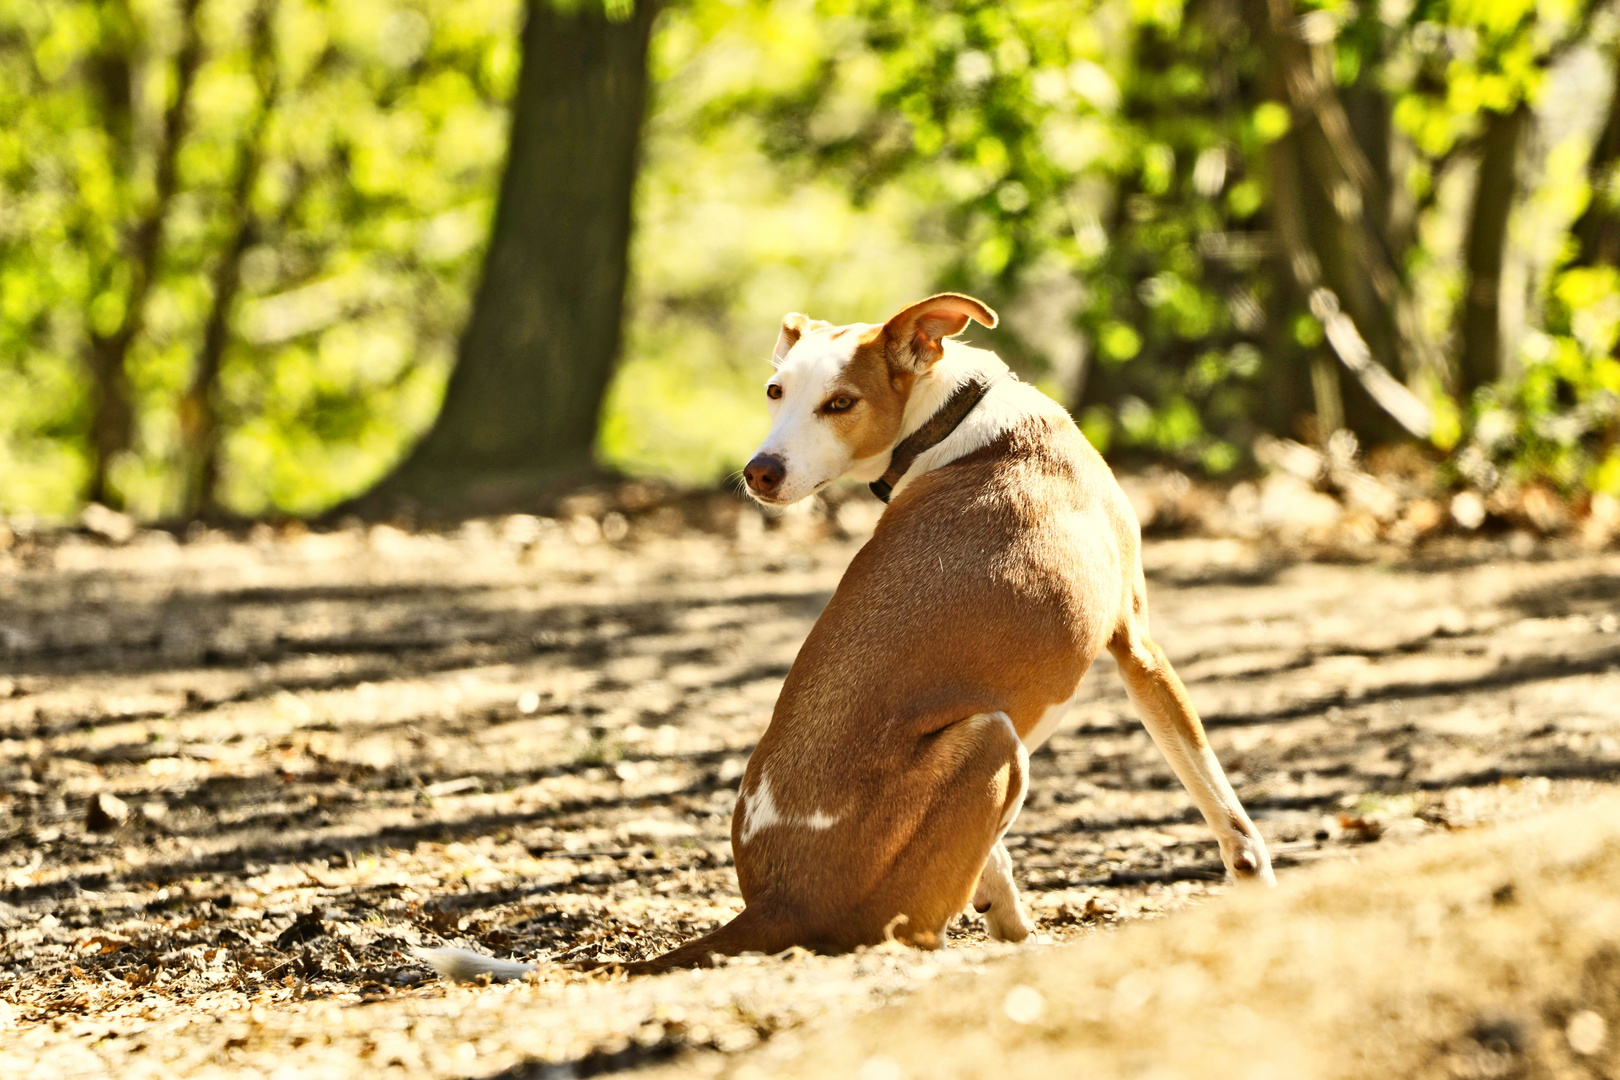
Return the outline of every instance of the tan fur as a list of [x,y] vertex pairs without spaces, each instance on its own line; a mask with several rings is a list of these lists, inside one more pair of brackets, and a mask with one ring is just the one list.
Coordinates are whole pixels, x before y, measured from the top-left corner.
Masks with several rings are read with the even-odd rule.
[[[971,898],[989,911],[992,932],[1015,940],[1028,934],[1000,838],[1021,798],[1026,759],[1022,744],[1049,709],[1071,698],[1092,661],[1106,647],[1114,654],[1142,719],[1216,832],[1227,865],[1237,877],[1271,878],[1264,846],[1222,774],[1185,690],[1149,633],[1137,521],[1109,469],[1065,415],[1033,415],[971,453],[909,480],[854,561],[799,654],[742,783],[732,838],[745,904],[796,944],[840,950],[893,937],[929,948],[940,943],[945,923]],[[943,354],[940,338],[960,331],[971,317],[992,326],[996,315],[970,298],[946,295],[911,305],[882,326],[865,328],[851,358],[822,393],[857,396],[862,407],[826,418],[857,459],[871,458],[898,440],[908,394]]]
[[[789,815],[831,796],[841,824],[820,834],[788,827],[759,834],[744,844],[734,823],[739,880],[747,903],[768,903],[805,928],[810,943],[844,948],[881,940],[883,929],[898,912],[910,919],[894,936],[921,944],[935,944],[944,922],[966,904],[993,844],[1001,803],[980,785],[966,791],[964,771],[1013,767],[1017,743],[974,740],[961,731],[965,717],[1005,711],[1019,737],[1029,734],[1046,708],[1069,699],[1095,656],[1128,625],[1131,593],[1125,569],[1137,565],[1135,521],[1105,466],[1075,429],[1040,424],[916,480],[881,519],[872,540],[856,557],[790,671],[771,724],[750,763],[741,791],[745,800],[768,771],[777,803]],[[932,857],[912,866],[912,854],[938,846],[963,854],[954,872]]]
[[890,364],[890,343],[885,334],[885,327],[878,327],[863,335],[851,361],[830,387],[827,394],[848,393],[859,399],[860,404],[848,413],[829,417],[827,421],[839,430],[856,458],[870,457],[884,452],[898,441],[905,403],[917,377],[916,371]]
[[[737,873],[746,908],[732,923],[663,957],[625,968],[643,972],[702,962],[708,955],[807,947],[836,952],[893,938],[931,949],[942,945],[946,923],[974,900],[998,937],[1017,941],[1028,934],[1001,839],[1021,806],[1027,782],[1027,740],[1050,709],[1070,699],[1096,656],[1111,649],[1144,722],[1217,835],[1227,867],[1236,877],[1271,880],[1265,846],[1227,784],[1184,688],[1149,635],[1138,523],[1112,473],[1064,412],[1026,387],[1010,384],[1011,425],[953,461],[909,473],[804,643],[743,779],[731,830]],[[970,298],[947,294],[912,305],[879,327],[824,328],[790,315],[783,336],[860,334],[847,361],[826,385],[800,389],[818,403],[846,393],[860,403],[847,411],[815,415],[813,423],[828,424],[852,461],[885,456],[903,434],[911,396],[947,355],[940,338],[961,331],[970,317],[994,326],[996,314]]]
[[[1048,709],[1070,699],[1097,654],[1112,650],[1145,723],[1217,833],[1228,866],[1238,877],[1270,877],[1264,846],[1219,769],[1185,690],[1149,633],[1138,524],[1111,471],[1066,417],[1032,416],[983,447],[910,480],[880,520],[801,649],[741,785],[732,838],[745,905],[773,929],[766,949],[789,943],[837,951],[893,937],[929,948],[941,943],[945,924],[971,900],[1013,907],[991,918],[999,937],[1028,934],[999,840],[1022,798],[1027,757],[1022,744]],[[882,326],[865,328],[850,360],[825,393],[859,396],[863,407],[829,419],[859,459],[897,442],[908,393],[942,353],[939,338],[960,331],[971,317],[994,326],[995,314],[969,298],[946,295],[911,305]],[[748,821],[768,799],[771,827]]]

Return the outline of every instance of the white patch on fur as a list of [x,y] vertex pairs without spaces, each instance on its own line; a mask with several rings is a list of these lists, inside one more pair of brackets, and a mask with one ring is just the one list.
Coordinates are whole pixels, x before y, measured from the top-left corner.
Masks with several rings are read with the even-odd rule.
[[744,797],[743,822],[741,838],[744,843],[750,841],[760,830],[780,824],[782,818],[775,804],[771,791],[768,777],[762,774],[760,782],[752,794]]
[[782,825],[806,827],[818,831],[823,831],[835,825],[840,818],[817,810],[809,815],[801,817],[783,814],[778,807],[771,790],[768,776],[762,772],[759,783],[752,794],[742,797],[743,824],[740,838],[743,843],[747,843],[760,831],[766,828]]
[[972,899],[974,909],[983,911],[988,935],[995,941],[1020,942],[1028,938],[1034,927],[1023,911],[1012,875],[1012,866],[1010,856],[1002,842],[998,841],[993,847],[983,868]]

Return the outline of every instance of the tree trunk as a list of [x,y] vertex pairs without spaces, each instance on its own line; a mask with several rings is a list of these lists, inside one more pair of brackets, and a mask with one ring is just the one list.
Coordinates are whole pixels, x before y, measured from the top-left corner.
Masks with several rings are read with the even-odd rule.
[[1262,399],[1263,426],[1275,435],[1301,437],[1300,422],[1307,412],[1317,416],[1317,435],[1324,441],[1333,431],[1323,429],[1343,423],[1343,395],[1337,372],[1322,372],[1317,358],[1303,355],[1289,324],[1289,316],[1304,307],[1311,289],[1320,278],[1320,264],[1307,236],[1307,214],[1297,149],[1298,131],[1291,131],[1271,144],[1266,155],[1269,169],[1269,218],[1277,246],[1273,271],[1276,293],[1268,318],[1268,335],[1272,343],[1264,355],[1266,391]]
[[[1344,31],[1355,36],[1362,50],[1361,68],[1355,80],[1340,92],[1350,138],[1367,167],[1358,191],[1361,207],[1356,219],[1342,222],[1351,248],[1388,269],[1382,289],[1373,273],[1355,272],[1340,299],[1366,337],[1372,355],[1391,371],[1410,375],[1399,317],[1399,306],[1409,292],[1401,251],[1394,246],[1394,206],[1396,187],[1392,162],[1394,102],[1385,87],[1385,42],[1389,33],[1380,14],[1378,0],[1362,3],[1353,24]],[[1358,392],[1349,399],[1351,427],[1378,438],[1398,437],[1399,433],[1376,403]]]
[[[120,321],[110,333],[91,332],[85,356],[91,373],[95,402],[90,431],[91,475],[87,496],[90,501],[117,506],[122,499],[109,483],[109,469],[118,456],[132,447],[134,418],[126,367],[128,351],[144,325],[146,302],[161,259],[169,208],[178,187],[178,154],[185,134],[190,96],[201,59],[201,44],[197,23],[198,0],[183,0],[181,7],[182,40],[175,60],[176,93],[165,112],[155,155],[154,193],[148,208],[131,229],[127,241],[128,282]],[[110,123],[123,123],[118,117],[109,116]]]
[[570,16],[541,0],[531,0],[522,39],[523,59],[513,113],[511,143],[483,276],[440,414],[431,429],[395,470],[367,494],[338,509],[370,516],[418,509],[436,517],[535,508],[560,490],[596,474],[592,456],[600,409],[619,344],[631,222],[631,203],[648,83],[647,50],[656,4],[641,0],[622,23],[583,5]]
[[1587,172],[1591,189],[1590,202],[1571,229],[1578,246],[1572,265],[1579,266],[1606,265],[1620,267],[1620,174],[1620,104],[1620,63],[1616,63],[1614,89],[1607,119],[1590,154]]
[[1427,435],[1430,421],[1426,407],[1388,373],[1392,370],[1413,370],[1424,343],[1404,284],[1400,279],[1380,221],[1369,220],[1369,212],[1387,219],[1388,202],[1380,188],[1379,174],[1359,143],[1331,75],[1330,56],[1301,37],[1294,0],[1254,0],[1255,17],[1269,60],[1270,97],[1289,104],[1294,126],[1275,146],[1271,159],[1275,186],[1273,218],[1284,260],[1299,292],[1315,308],[1332,312],[1336,326],[1327,328],[1329,344],[1356,379],[1335,378],[1319,368],[1311,382],[1320,420],[1329,423],[1339,415],[1366,445],[1398,434],[1390,419],[1414,434]]
[[1509,219],[1515,200],[1519,150],[1531,116],[1529,108],[1522,104],[1509,113],[1488,113],[1476,186],[1464,248],[1466,283],[1458,327],[1460,391],[1465,403],[1480,388],[1498,380],[1502,376],[1501,277],[1505,258]]
[[216,397],[219,375],[230,336],[229,321],[240,289],[242,260],[258,233],[258,221],[252,209],[252,198],[264,161],[264,141],[278,93],[273,30],[274,0],[264,0],[252,14],[250,54],[261,100],[242,142],[239,163],[230,198],[232,218],[230,236],[212,274],[212,299],[190,381],[178,404],[182,467],[182,515],[187,519],[216,514],[220,427]]

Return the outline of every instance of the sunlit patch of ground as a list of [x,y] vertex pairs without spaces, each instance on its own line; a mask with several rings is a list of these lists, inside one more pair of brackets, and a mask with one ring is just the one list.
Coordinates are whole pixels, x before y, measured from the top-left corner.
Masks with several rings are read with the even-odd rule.
[[[533,986],[451,989],[430,978],[411,947],[448,942],[521,957],[651,955],[716,925],[739,907],[727,836],[736,783],[797,648],[871,521],[843,513],[834,524],[798,517],[768,529],[735,514],[720,532],[608,520],[476,522],[453,534],[409,534],[396,529],[200,535],[185,543],[147,532],[121,547],[78,536],[19,543],[0,565],[0,1076],[353,1074],[356,1066],[414,1076],[484,1076],[552,1061],[584,1074],[738,1052],[791,1026],[896,1000],[940,974],[997,960],[975,916],[961,919],[946,953],[739,961],[717,970],[629,981],[555,973]],[[1620,555],[1519,560],[1483,541],[1425,565],[1295,563],[1247,541],[1173,540],[1147,550],[1154,632],[1188,682],[1238,790],[1272,843],[1280,871],[1527,813],[1609,785],[1620,775]],[[1030,799],[1008,842],[1042,942],[1054,943],[1179,910],[1223,889],[1214,844],[1102,662],[1069,724],[1034,757]]]

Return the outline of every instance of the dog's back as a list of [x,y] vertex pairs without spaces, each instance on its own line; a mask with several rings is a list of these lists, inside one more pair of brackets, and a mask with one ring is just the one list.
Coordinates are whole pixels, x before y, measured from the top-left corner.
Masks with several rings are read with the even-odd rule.
[[777,739],[852,740],[867,754],[869,740],[916,737],[970,712],[1004,710],[1022,735],[1032,729],[1046,708],[1070,698],[1086,666],[1105,646],[1129,600],[1137,559],[1137,527],[1121,492],[1099,457],[1067,418],[1033,417],[972,454],[925,474],[908,485],[882,517],[870,542],[858,553],[806,641],[786,681],[762,748]]

